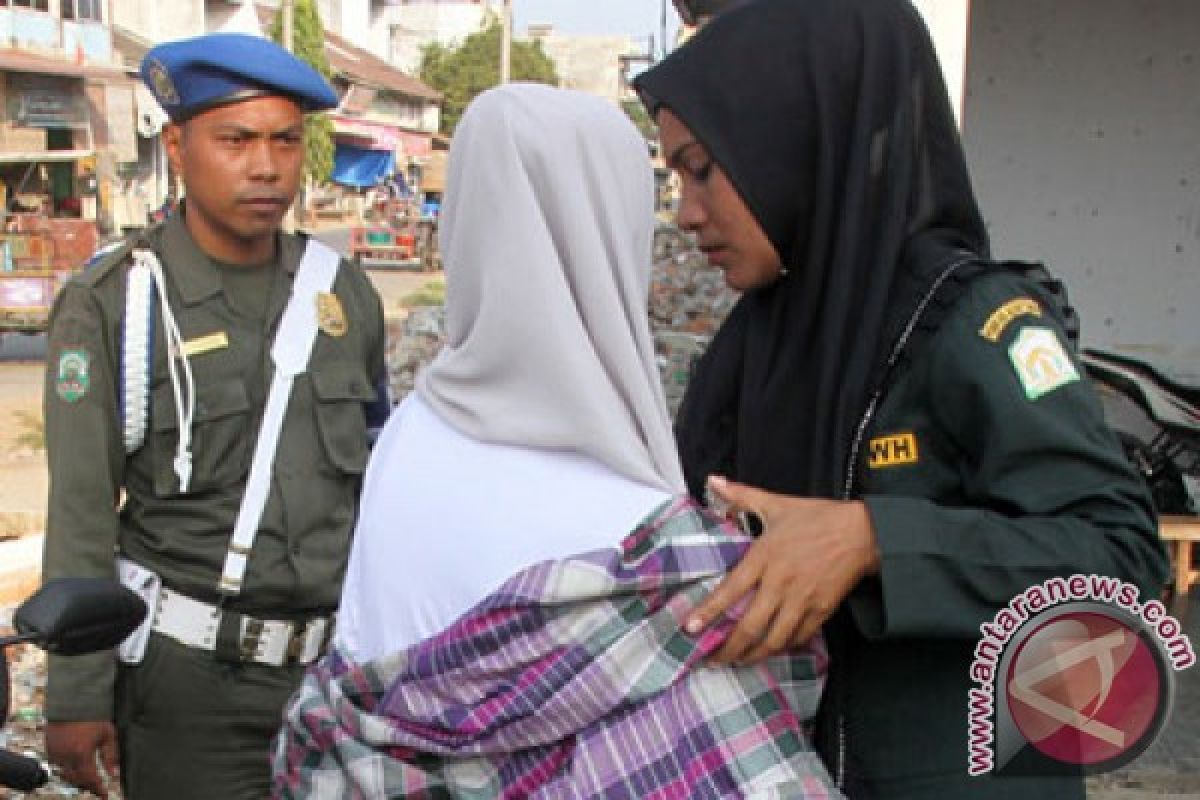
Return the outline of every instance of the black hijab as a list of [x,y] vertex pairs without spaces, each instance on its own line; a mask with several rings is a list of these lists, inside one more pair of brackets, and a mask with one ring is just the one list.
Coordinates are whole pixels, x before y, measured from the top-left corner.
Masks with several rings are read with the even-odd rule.
[[755,0],[721,15],[660,64],[640,75],[635,84],[652,112],[669,107],[721,166],[783,259],[789,273],[771,287],[747,292],[738,302],[695,371],[675,428],[690,490],[699,497],[706,474],[716,472],[774,491],[829,498],[840,494],[855,433],[900,328],[949,264],[972,254],[987,256],[987,235],[973,195],[953,114],[930,38],[918,14],[906,0]]

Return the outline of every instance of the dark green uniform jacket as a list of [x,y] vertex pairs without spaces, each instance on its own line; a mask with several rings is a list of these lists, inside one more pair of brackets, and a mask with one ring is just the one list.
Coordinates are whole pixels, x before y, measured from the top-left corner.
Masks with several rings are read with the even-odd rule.
[[855,494],[865,500],[876,534],[882,563],[880,576],[863,582],[827,627],[834,663],[823,703],[819,735],[822,752],[835,778],[840,774],[850,797],[1021,798],[1082,796],[1082,780],[968,777],[967,713],[971,663],[982,625],[1022,591],[1051,577],[1096,573],[1139,585],[1144,600],[1158,595],[1167,566],[1148,495],[1103,419],[1100,404],[1065,337],[1050,296],[1036,283],[1014,272],[992,272],[972,279],[912,358],[900,361],[865,435],[858,455]]
[[[196,387],[191,486],[181,494],[173,467],[178,429],[158,308],[151,371],[149,424],[144,445],[128,457],[124,451],[118,393],[122,325],[131,242],[104,257],[62,288],[52,314],[44,398],[50,486],[44,577],[74,575],[113,577],[116,550],[160,574],[164,585],[206,602],[217,601],[216,587],[243,491],[272,373],[269,352],[306,240],[282,233],[264,321],[244,317],[224,293],[219,269],[194,243],[179,213],[145,234],[163,265],[171,305],[185,342],[196,343],[191,362]],[[331,612],[337,604],[368,450],[365,414],[385,380],[382,308],[377,294],[362,270],[343,260],[333,286],[346,326],[318,332],[306,373],[296,378],[280,436],[270,491],[241,592],[226,607],[265,618],[296,619]],[[113,718],[114,657],[104,654],[52,661],[45,713],[50,720],[97,720]]]

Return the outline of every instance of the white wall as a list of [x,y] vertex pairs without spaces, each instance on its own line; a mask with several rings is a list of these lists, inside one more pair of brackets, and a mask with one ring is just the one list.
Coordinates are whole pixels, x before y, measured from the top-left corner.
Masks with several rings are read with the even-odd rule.
[[922,15],[931,34],[957,119],[961,121],[962,103],[963,98],[970,0],[912,0]]
[[371,0],[319,0],[318,11],[325,29],[343,37],[360,47],[365,47],[364,38],[368,30],[370,18],[369,7]]
[[1065,279],[1082,316],[1085,343],[1145,349],[1200,374],[1200,15],[1200,2],[1188,0],[974,0],[971,18],[964,137],[979,199],[992,232],[995,253],[1000,257],[1042,259]]
[[[405,4],[384,7],[372,25],[371,42],[359,45],[375,52],[400,70],[415,75],[419,68],[421,45],[434,41],[449,45],[460,44],[467,36],[480,30],[489,11],[496,5],[494,13],[499,14],[499,5],[493,0],[486,2],[423,2],[416,0]],[[375,41],[385,30],[389,36],[385,52],[379,53],[379,43]]]
[[159,42],[200,35],[205,32],[205,4],[204,0],[118,0],[111,2],[112,22],[152,42]]
[[554,64],[560,86],[581,91],[601,97],[615,104],[622,98],[622,84],[620,74],[620,56],[633,54],[636,50],[634,40],[627,36],[599,36],[567,35],[552,32],[535,38],[541,42],[544,51]]

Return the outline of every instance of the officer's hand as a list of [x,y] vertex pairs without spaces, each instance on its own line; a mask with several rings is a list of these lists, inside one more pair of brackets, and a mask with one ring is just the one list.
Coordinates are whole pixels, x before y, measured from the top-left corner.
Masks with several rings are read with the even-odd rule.
[[741,561],[687,620],[686,631],[695,635],[752,593],[748,607],[721,649],[711,659],[718,664],[752,663],[809,641],[862,577],[879,572],[879,560],[874,533],[863,502],[793,497],[775,494],[711,476],[708,487],[735,512],[754,511],[765,527]]
[[45,729],[45,741],[49,761],[60,769],[62,776],[68,783],[91,792],[99,797],[107,797],[106,782],[96,769],[97,753],[109,778],[114,781],[119,777],[119,766],[116,728],[110,721],[79,721],[75,722],[48,722]]

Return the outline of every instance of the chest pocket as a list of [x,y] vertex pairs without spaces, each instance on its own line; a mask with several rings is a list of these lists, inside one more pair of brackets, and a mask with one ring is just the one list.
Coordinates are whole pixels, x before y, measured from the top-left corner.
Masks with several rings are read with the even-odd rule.
[[[235,379],[197,386],[197,398],[192,429],[192,472],[189,492],[229,486],[241,480],[248,468],[248,453],[253,444],[249,422],[250,406],[244,382]],[[155,491],[158,496],[178,495],[178,480],[173,467],[179,432],[172,388],[168,382],[153,391],[151,420]]]
[[330,463],[341,472],[358,474],[364,471],[368,455],[365,407],[376,399],[377,393],[361,367],[350,362],[332,362],[324,364],[309,374],[313,385],[316,421],[322,446]]

